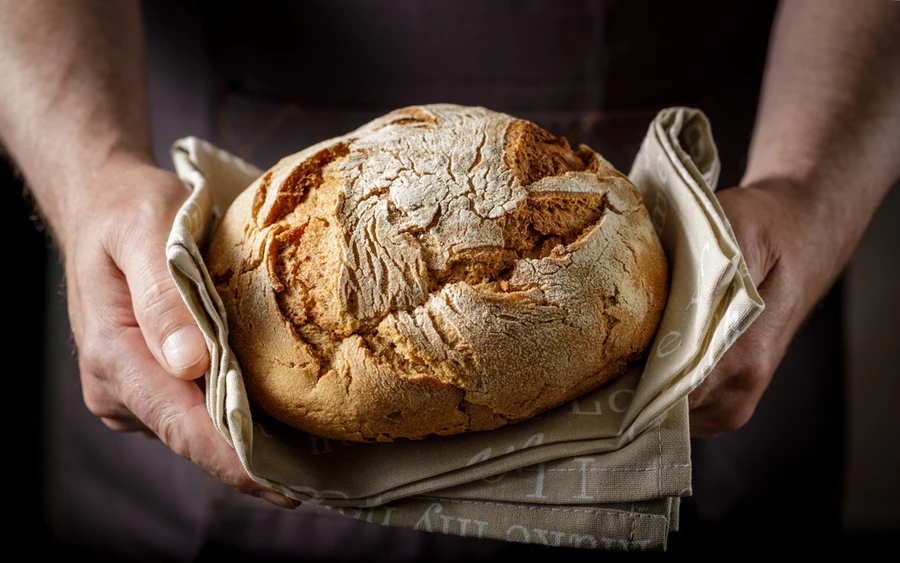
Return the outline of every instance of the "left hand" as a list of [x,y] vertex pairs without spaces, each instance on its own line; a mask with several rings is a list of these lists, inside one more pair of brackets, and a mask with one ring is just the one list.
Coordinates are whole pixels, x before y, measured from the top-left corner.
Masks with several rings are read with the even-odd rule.
[[765,303],[765,309],[745,333],[738,338],[703,382],[689,397],[691,436],[697,438],[706,438],[741,428],[748,422],[801,323],[833,281],[828,228],[811,219],[812,202],[788,182],[768,181],[759,184],[722,190],[717,194],[736,236],[752,279]]

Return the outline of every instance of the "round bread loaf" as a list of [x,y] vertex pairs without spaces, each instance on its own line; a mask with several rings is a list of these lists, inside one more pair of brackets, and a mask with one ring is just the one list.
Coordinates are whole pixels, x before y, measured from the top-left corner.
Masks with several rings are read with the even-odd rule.
[[326,141],[281,160],[233,202],[213,235],[206,262],[226,310],[232,348],[238,358],[251,404],[286,424],[320,436],[357,441],[386,441],[491,429],[521,421],[583,394],[624,372],[651,342],[665,304],[668,285],[667,262],[640,195],[630,181],[586,145],[573,152],[564,138],[556,138],[530,122],[481,108],[431,104],[394,111],[344,136]]

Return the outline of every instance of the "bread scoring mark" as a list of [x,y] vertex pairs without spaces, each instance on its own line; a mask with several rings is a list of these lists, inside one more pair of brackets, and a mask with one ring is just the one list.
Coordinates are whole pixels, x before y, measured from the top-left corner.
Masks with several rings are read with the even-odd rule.
[[[276,236],[278,302],[284,316],[318,360],[319,379],[334,368],[335,356],[342,340],[358,334],[372,351],[410,377],[432,377],[437,370],[441,381],[458,384],[461,374],[476,367],[462,352],[448,365],[446,356],[422,355],[409,347],[399,355],[394,341],[378,333],[378,326],[390,315],[405,314],[406,324],[438,334],[441,347],[460,339],[433,317],[441,316],[428,308],[429,322],[411,322],[409,314],[448,284],[462,282],[492,293],[514,293],[533,288],[512,286],[509,282],[518,260],[562,257],[567,247],[600,222],[607,203],[604,193],[530,192],[511,173],[495,177],[503,182],[501,196],[515,198],[516,206],[493,219],[479,215],[476,199],[498,189],[487,184],[487,173],[478,172],[484,162],[502,170],[509,154],[528,152],[528,158],[552,163],[535,169],[560,173],[584,169],[598,160],[573,154],[564,139],[559,140],[527,122],[509,120],[493,130],[486,130],[482,114],[454,116],[457,132],[452,138],[462,147],[444,146],[447,135],[438,136],[404,127],[381,128],[379,139],[366,143],[364,138],[337,152],[326,148],[312,157],[341,177],[323,184],[323,175],[310,170],[308,163],[298,166],[282,185],[282,189],[302,185],[307,198],[313,189],[333,193],[345,258],[340,270],[343,305],[359,323],[327,327],[329,315],[314,315],[315,302],[307,288],[320,286],[324,280],[309,273],[321,270],[310,251],[332,247],[321,232],[311,235],[314,241],[300,242],[304,232],[311,229],[309,222]],[[471,247],[473,216],[496,243]],[[397,112],[431,124],[438,122],[420,110]],[[460,133],[468,132],[478,140],[472,152],[466,152],[471,138]],[[389,122],[390,126],[406,125],[406,118]],[[359,303],[368,304],[372,312],[366,316]],[[528,300],[526,292],[510,298]],[[541,146],[524,146],[538,138]],[[421,191],[414,199],[406,191]],[[289,216],[291,210],[282,209],[282,217]],[[420,164],[430,158],[431,166]],[[327,216],[328,208],[317,212]],[[397,189],[398,182],[408,189]]]
[[516,261],[526,258],[537,259],[561,255],[566,247],[599,222],[605,209],[602,194],[528,194],[528,186],[544,177],[575,171],[600,170],[603,162],[586,146],[573,153],[566,140],[554,137],[531,123],[504,116],[487,119],[486,110],[473,107],[464,112],[442,112],[432,108],[427,116],[418,108],[395,112],[437,125],[426,129],[403,127],[404,120],[388,120],[389,125],[356,140],[342,166],[347,188],[338,216],[347,238],[346,260],[341,272],[341,295],[344,306],[362,322],[377,321],[394,310],[406,310],[424,303],[428,296],[449,283],[488,284],[508,278]]
[[598,161],[594,152],[584,145],[580,145],[578,153],[573,152],[567,140],[563,137],[556,137],[533,123],[523,120],[516,120],[508,128],[505,138],[505,164],[512,170],[523,185],[528,185],[548,176],[556,176],[570,171],[597,170]]
[[590,193],[532,192],[527,197],[525,203],[511,213],[500,219],[504,234],[505,247],[513,249],[520,258],[540,259],[550,257],[559,257],[565,253],[567,247],[577,241],[600,222],[604,213],[609,207],[605,193]]
[[[390,120],[389,123],[393,125],[398,124],[419,124],[437,126],[438,122],[435,116],[424,108],[420,107],[409,107],[398,110],[393,114],[399,118]],[[399,117],[401,116],[409,116],[407,117]]]
[[267,197],[268,191],[273,177],[273,173],[270,169],[261,178],[254,197],[251,209],[252,216],[255,223],[258,223],[258,218],[259,212]]
[[[396,310],[408,310],[425,302],[431,292],[439,288],[431,272],[441,270],[452,255],[451,247],[477,237],[486,243],[501,244],[499,229],[486,216],[503,214],[502,206],[509,198],[513,179],[509,174],[495,183],[506,193],[496,193],[492,199],[486,197],[487,176],[498,172],[479,165],[486,160],[480,149],[486,142],[480,141],[476,150],[470,145],[471,139],[492,135],[496,141],[502,141],[502,131],[486,131],[485,114],[467,116],[431,109],[429,113],[437,116],[423,116],[421,108],[395,112],[395,118],[387,121],[393,126],[384,127],[354,143],[343,170],[346,197],[338,215],[344,230],[349,235],[346,256],[341,273],[341,299],[361,322],[373,322]],[[397,124],[396,115],[414,115],[420,118],[428,117],[437,127],[423,128]],[[493,148],[499,157],[501,148],[497,146]]]
[[[509,283],[517,263],[523,260],[562,259],[569,248],[599,224],[607,210],[615,211],[603,192],[528,191],[531,185],[547,177],[576,172],[604,170],[603,161],[585,146],[575,154],[565,142],[524,121],[488,119],[477,111],[444,115],[438,132],[400,127],[406,122],[394,120],[371,136],[364,136],[352,144],[347,159],[340,163],[345,184],[338,215],[347,243],[340,288],[343,304],[361,323],[360,335],[372,352],[408,378],[436,378],[445,383],[465,388],[465,375],[479,372],[471,352],[458,350],[452,362],[441,350],[448,348],[447,339],[437,338],[431,346],[418,342],[423,349],[408,344],[407,336],[446,324],[441,313],[423,304],[449,284],[466,283],[488,293],[505,293],[509,299],[529,301],[533,284],[519,285]],[[523,171],[509,164],[529,158],[534,164]],[[381,334],[385,321],[395,326],[388,334]],[[427,311],[430,319],[412,313]],[[401,326],[406,337],[395,331]],[[473,241],[490,243],[473,246]]]
[[285,215],[283,221],[270,227],[267,234],[271,245],[268,254],[271,258],[270,273],[278,307],[282,315],[293,328],[295,338],[306,347],[318,364],[317,369],[319,379],[334,368],[334,359],[341,341],[357,333],[358,324],[352,317],[337,309],[339,303],[331,297],[336,283],[336,272],[341,251],[342,231],[333,217],[339,203],[340,182],[336,181],[334,169],[341,156],[329,162],[317,175],[318,183],[307,187],[300,205]]
[[322,172],[325,167],[336,159],[347,155],[349,149],[347,143],[337,143],[321,150],[298,164],[281,182],[274,193],[274,197],[267,192],[271,178],[267,182],[265,178],[258,189],[268,206],[254,204],[254,210],[257,214],[265,207],[262,218],[256,217],[259,227],[266,228],[284,219],[305,201],[309,191],[319,186],[322,182]]

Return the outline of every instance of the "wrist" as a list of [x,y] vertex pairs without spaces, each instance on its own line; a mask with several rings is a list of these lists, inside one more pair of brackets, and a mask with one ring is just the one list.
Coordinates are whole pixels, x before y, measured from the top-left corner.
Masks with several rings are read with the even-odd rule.
[[772,170],[760,171],[748,168],[739,185],[743,188],[754,188],[764,190],[775,195],[780,205],[786,206],[799,225],[808,225],[808,230],[819,230],[827,225],[833,225],[837,219],[834,212],[835,205],[834,194],[829,186],[825,186],[811,176],[791,171]]
[[74,254],[76,247],[94,244],[95,239],[105,239],[106,244],[114,245],[124,243],[122,235],[140,230],[139,225],[160,221],[171,222],[189,193],[183,182],[173,174],[158,167],[154,161],[146,155],[122,152],[110,154],[95,165],[74,167],[53,189],[53,193],[60,193],[65,195],[51,204],[53,212],[47,215],[54,238],[64,258]]
[[97,210],[98,204],[109,197],[111,191],[126,190],[130,187],[114,178],[123,176],[126,171],[156,168],[156,164],[149,149],[132,144],[117,143],[114,139],[97,139],[90,142],[75,143],[61,142],[54,144],[49,143],[19,161],[22,172],[42,214],[61,249],[76,225],[83,222]]
[[842,194],[830,186],[811,179],[786,176],[753,177],[747,174],[742,181],[740,189],[750,189],[763,193],[765,205],[759,218],[777,248],[777,256],[783,268],[791,273],[792,282],[798,291],[798,299],[809,302],[810,306],[825,293],[846,265],[867,222],[867,218],[851,203],[834,196]]

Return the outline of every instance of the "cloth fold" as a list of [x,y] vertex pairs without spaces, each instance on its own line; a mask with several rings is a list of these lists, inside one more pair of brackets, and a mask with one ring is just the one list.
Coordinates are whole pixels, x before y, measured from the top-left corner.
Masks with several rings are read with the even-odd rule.
[[707,117],[693,108],[671,108],[661,111],[651,125],[629,175],[642,194],[669,261],[671,280],[668,302],[657,335],[647,354],[624,375],[590,393],[533,419],[491,431],[382,444],[362,444],[315,437],[286,426],[250,408],[237,361],[229,347],[225,312],[203,262],[203,249],[229,203],[263,172],[193,136],[176,142],[171,151],[177,172],[193,191],[176,218],[167,246],[170,273],[206,338],[212,361],[206,380],[207,407],[218,431],[234,447],[250,477],[291,497],[328,506],[350,516],[383,524],[446,533],[551,545],[606,549],[665,549],[668,533],[677,529],[679,500],[692,491],[687,399],[738,335],[745,331],[764,306],[751,280],[731,228],[713,193],[720,167]]

